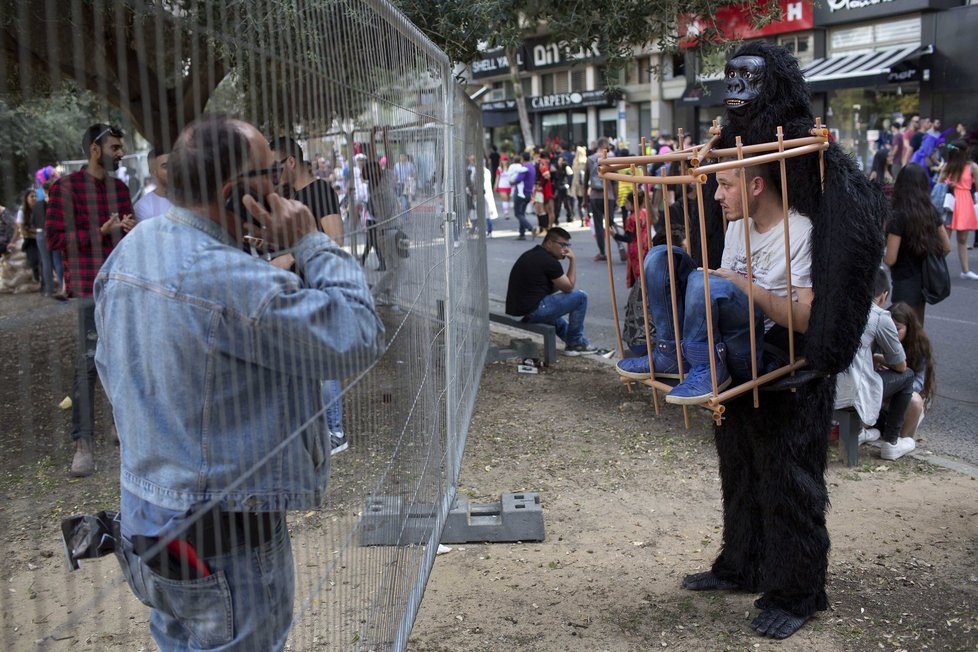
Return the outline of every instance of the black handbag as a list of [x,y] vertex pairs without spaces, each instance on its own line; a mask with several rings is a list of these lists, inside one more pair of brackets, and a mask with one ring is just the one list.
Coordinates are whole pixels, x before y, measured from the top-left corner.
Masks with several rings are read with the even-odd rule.
[[924,301],[929,304],[935,304],[945,299],[949,296],[951,289],[950,276],[944,255],[934,254],[928,254],[924,260],[922,268],[922,292]]

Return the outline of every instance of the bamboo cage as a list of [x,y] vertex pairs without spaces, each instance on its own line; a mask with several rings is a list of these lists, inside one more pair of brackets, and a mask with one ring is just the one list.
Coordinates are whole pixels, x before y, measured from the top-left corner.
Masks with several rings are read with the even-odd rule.
[[[633,182],[632,200],[634,215],[642,208],[651,216],[650,192],[646,192],[644,206],[639,203],[638,189],[640,184],[661,187],[662,209],[660,218],[665,220],[666,247],[671,251],[674,244],[667,198],[669,187],[678,187],[681,191],[686,241],[684,248],[688,254],[691,217],[699,229],[702,261],[707,261],[706,221],[703,198],[703,186],[709,174],[763,164],[778,163],[780,169],[787,290],[787,295],[792,297],[786,159],[818,154],[821,180],[824,185],[824,152],[829,146],[829,132],[818,117],[808,137],[785,140],[782,127],[778,127],[773,141],[745,146],[738,135],[734,148],[716,148],[722,130],[717,120],[710,129],[710,139],[705,143],[663,154],[621,157],[604,157],[598,161],[598,172],[604,183],[606,250],[611,248],[610,182],[615,181]],[[797,356],[792,311],[788,312],[788,362],[779,368],[759,375],[755,335],[753,284],[747,288],[751,342],[751,379],[719,391],[715,355],[710,356],[712,395],[699,406],[711,411],[714,422],[719,426],[725,411],[725,402],[748,392],[752,392],[755,409],[760,406],[759,387],[795,373],[807,365],[805,358]],[[643,264],[639,276],[646,347],[649,356],[650,378],[643,380],[620,377],[622,383],[639,383],[650,387],[656,414],[660,414],[659,392],[669,392],[675,385],[655,378],[648,298]],[[677,359],[682,360],[681,341],[677,307],[675,265],[669,264],[670,297]],[[748,278],[753,278],[747,200],[746,175],[740,175]],[[709,351],[715,351],[714,318],[709,296],[710,278],[706,265],[702,269],[706,308],[706,317]],[[607,265],[619,357],[625,357],[610,255]],[[651,242],[653,225],[646,219],[645,233],[638,233],[642,221],[635,219],[639,260],[644,261],[647,251],[644,243]],[[680,175],[656,176],[648,174],[648,166],[660,163],[667,165],[679,161]],[[694,185],[697,199],[696,215],[692,216],[685,188],[687,184]],[[685,425],[690,428],[689,405],[683,405]],[[684,381],[688,366],[681,365],[679,383]],[[678,140],[682,143],[683,133],[679,129]]]

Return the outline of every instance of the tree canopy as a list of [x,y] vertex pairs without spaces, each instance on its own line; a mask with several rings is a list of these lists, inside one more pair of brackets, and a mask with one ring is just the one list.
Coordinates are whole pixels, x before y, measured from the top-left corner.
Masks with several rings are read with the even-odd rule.
[[[678,49],[681,37],[681,26],[696,23],[696,47],[708,55],[729,47],[731,41],[713,17],[720,6],[739,5],[759,25],[778,17],[780,10],[777,0],[730,2],[711,0],[519,0],[395,0],[401,10],[456,62],[468,64],[480,57],[480,49],[504,48],[508,52],[514,52],[528,37],[545,36],[573,51],[595,47],[606,59],[608,93],[617,93],[616,81],[623,66],[633,57],[634,48]],[[514,84],[516,99],[522,104],[518,84]],[[524,125],[524,137],[529,141],[528,130]],[[525,108],[521,113],[521,121],[525,120]]]

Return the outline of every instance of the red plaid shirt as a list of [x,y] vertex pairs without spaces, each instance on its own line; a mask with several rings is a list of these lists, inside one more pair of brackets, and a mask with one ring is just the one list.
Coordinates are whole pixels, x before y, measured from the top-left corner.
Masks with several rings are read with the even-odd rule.
[[94,280],[100,268],[116,244],[112,235],[103,236],[98,229],[109,220],[112,213],[118,213],[120,217],[133,213],[129,191],[124,183],[112,177],[100,180],[81,170],[61,178],[50,188],[45,224],[47,244],[50,249],[63,252],[65,256],[65,283],[69,296],[83,297],[92,296]]

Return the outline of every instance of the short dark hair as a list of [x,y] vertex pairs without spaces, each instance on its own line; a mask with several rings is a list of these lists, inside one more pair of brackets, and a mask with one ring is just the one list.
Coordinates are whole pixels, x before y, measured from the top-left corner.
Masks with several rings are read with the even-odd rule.
[[531,159],[531,154],[528,152],[524,151],[521,155],[521,159],[524,161],[530,161]]
[[170,149],[166,147],[162,146],[158,146],[153,148],[149,151],[147,156],[148,160],[153,160],[161,156],[170,154]]
[[123,138],[125,134],[122,129],[106,123],[95,123],[85,130],[83,135],[82,144],[82,148],[86,158],[92,144],[102,145],[107,137]]
[[296,140],[290,137],[275,137],[269,140],[269,147],[274,152],[294,157],[297,163],[303,163],[305,159],[302,148]]
[[877,269],[874,281],[874,297],[878,297],[885,292],[891,292],[891,283],[889,271],[885,265],[880,265]]
[[546,235],[543,241],[555,241],[558,237],[563,238],[566,240],[570,240],[571,236],[569,232],[564,229],[560,227],[553,227],[548,230]]
[[250,142],[243,123],[227,116],[203,116],[187,126],[178,138],[168,161],[169,195],[177,204],[184,206],[220,203],[221,188],[227,182],[239,176],[250,168],[253,155]]

